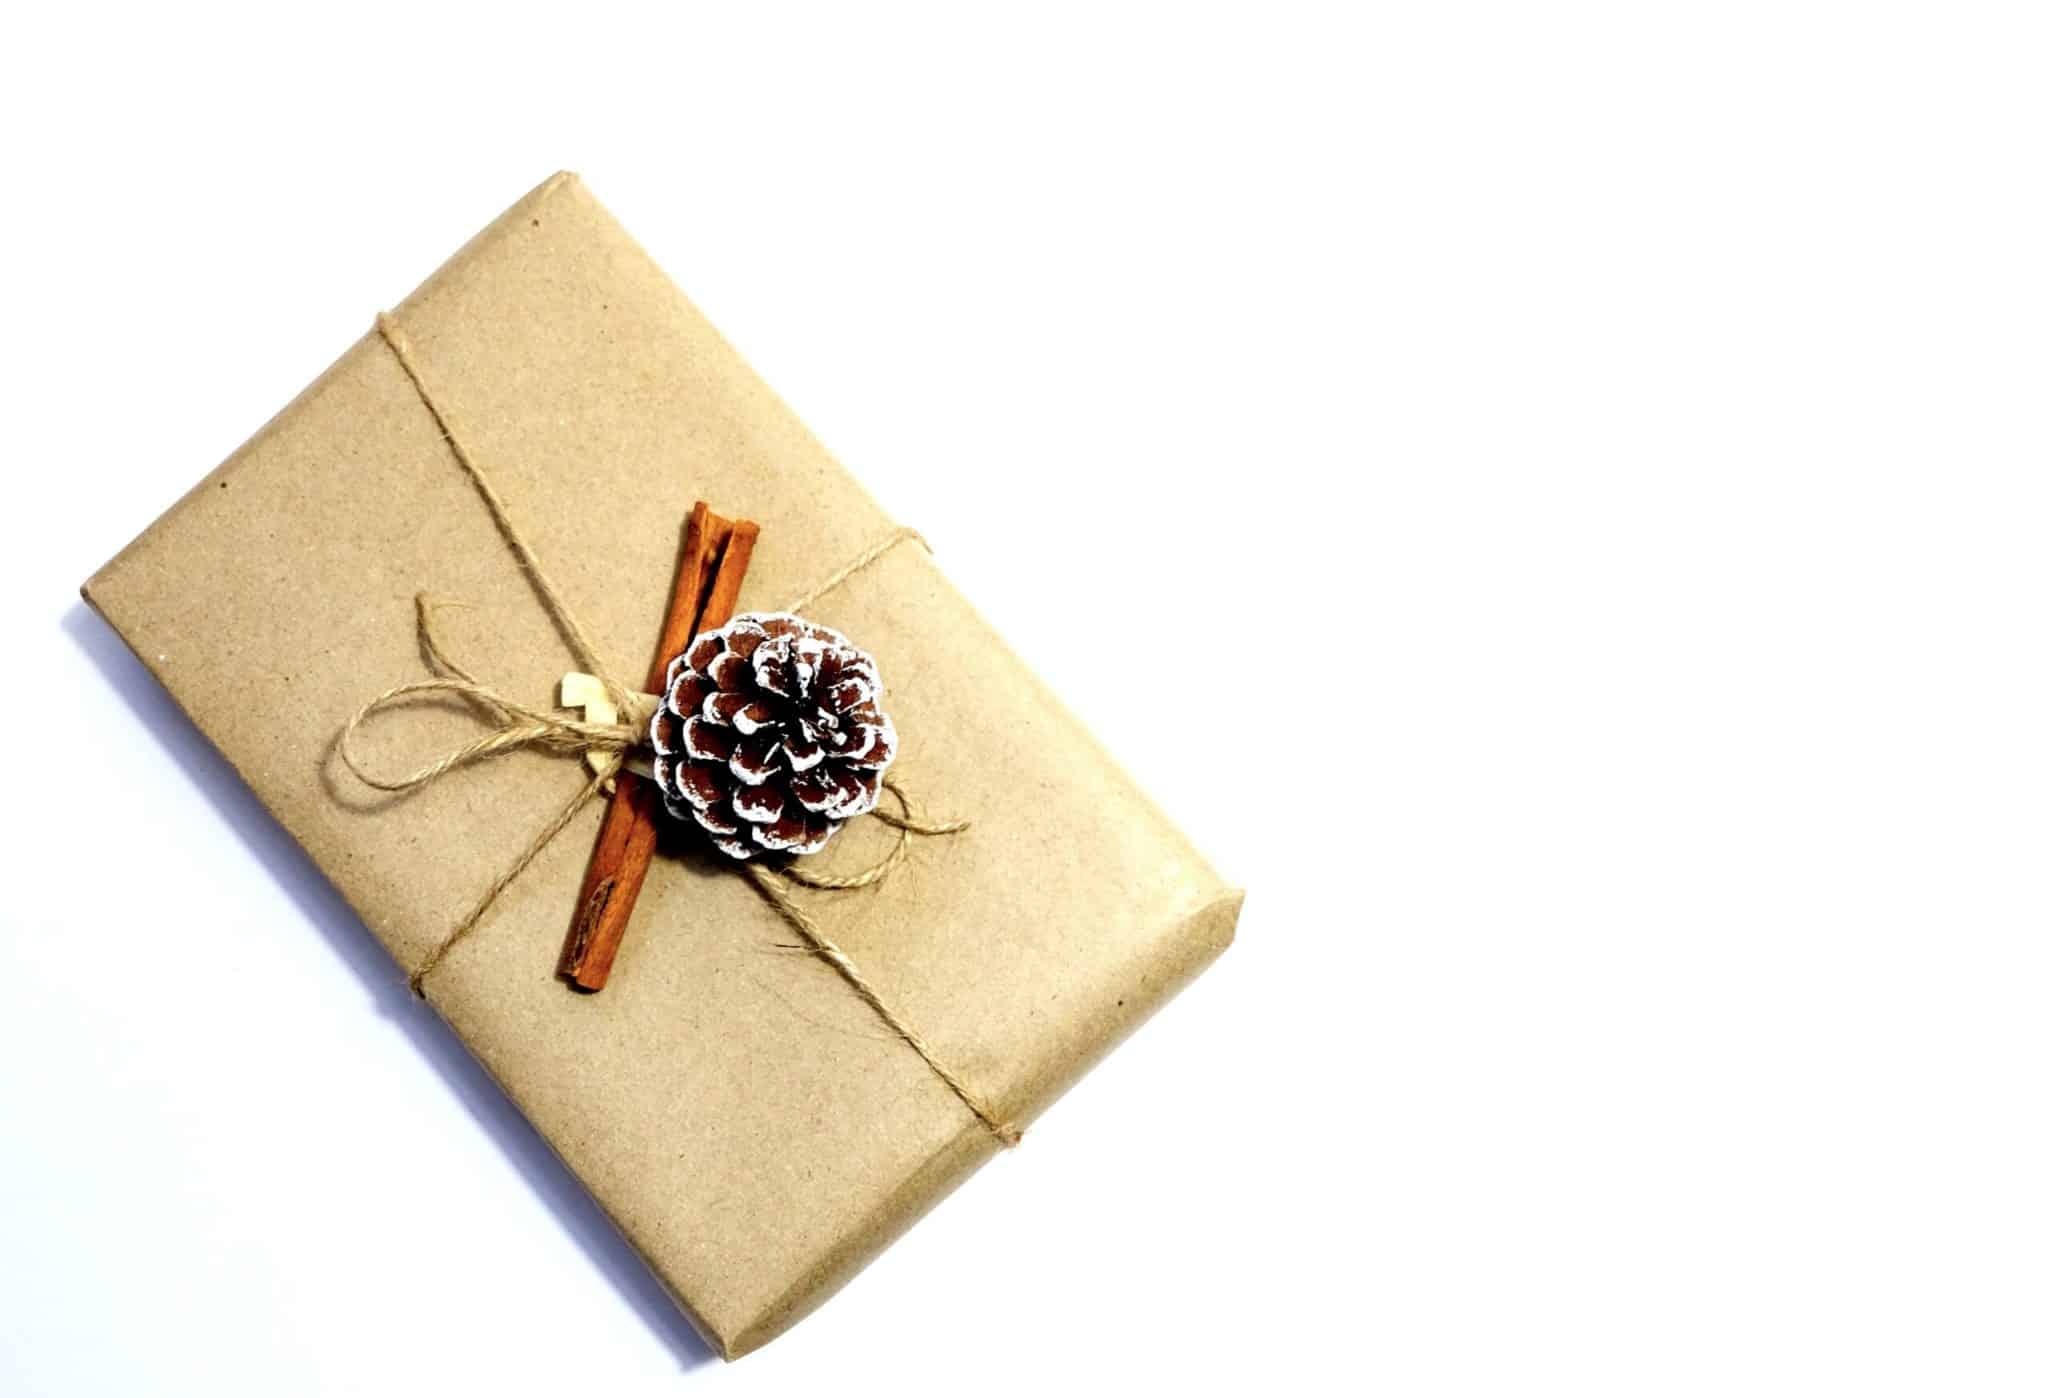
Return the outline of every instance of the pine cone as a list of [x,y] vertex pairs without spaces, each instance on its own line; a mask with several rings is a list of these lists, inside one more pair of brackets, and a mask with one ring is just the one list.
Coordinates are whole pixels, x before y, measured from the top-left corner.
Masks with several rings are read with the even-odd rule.
[[672,816],[693,819],[721,851],[738,860],[771,853],[807,854],[821,850],[844,821],[873,809],[898,742],[892,722],[877,708],[883,692],[874,661],[835,631],[787,613],[752,613],[696,637],[669,665],[663,700],[651,723],[656,779]]

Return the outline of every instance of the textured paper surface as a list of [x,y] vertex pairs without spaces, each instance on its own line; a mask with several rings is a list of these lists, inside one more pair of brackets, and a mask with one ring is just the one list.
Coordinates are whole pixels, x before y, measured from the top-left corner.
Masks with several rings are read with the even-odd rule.
[[[712,1343],[731,1357],[769,1340],[820,1302],[996,1150],[982,1125],[825,965],[789,948],[796,939],[745,881],[679,838],[656,859],[608,990],[576,995],[552,975],[599,818],[593,805],[553,844],[427,981],[427,997],[587,1186]],[[373,332],[89,582],[85,592],[406,968],[416,964],[586,776],[578,762],[519,753],[468,769],[410,797],[374,800],[334,760],[333,736],[356,706],[389,685],[424,676],[411,611],[420,590],[470,604],[443,614],[452,649],[479,678],[544,705],[573,659],[389,348]],[[800,896],[904,1018],[1007,1116],[1026,1123],[1228,944],[1241,895],[1229,889],[914,546],[903,546],[809,609],[877,655],[903,745],[894,773],[934,815],[974,819],[966,836],[918,844],[911,863],[880,891]],[[554,177],[473,240],[396,311],[430,390],[612,667],[629,678],[646,669],[666,605],[683,516],[697,497],[764,525],[741,604],[774,607],[829,573],[893,524],[571,175]],[[381,768],[406,768],[477,730],[459,709],[389,717],[365,736]],[[871,860],[887,831],[856,821],[817,862],[826,871]]]

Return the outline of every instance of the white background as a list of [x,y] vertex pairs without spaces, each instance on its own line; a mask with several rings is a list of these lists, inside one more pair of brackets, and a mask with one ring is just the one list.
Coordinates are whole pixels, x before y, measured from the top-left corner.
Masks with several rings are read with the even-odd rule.
[[[2048,1382],[2048,1217],[2044,345],[2048,345],[2044,47],[2028,5],[1729,4],[858,10],[736,22],[717,11],[251,9],[33,7],[2,22],[0,669],[11,719],[0,775],[0,1394],[1361,1392],[1399,1394],[2039,1393]],[[1252,889],[1237,945],[1212,972],[816,1317],[735,1367],[710,1360],[587,1201],[425,1010],[350,915],[73,593],[74,587],[498,210],[559,166],[573,166],[889,508],[936,540],[942,563],[1233,879]]]

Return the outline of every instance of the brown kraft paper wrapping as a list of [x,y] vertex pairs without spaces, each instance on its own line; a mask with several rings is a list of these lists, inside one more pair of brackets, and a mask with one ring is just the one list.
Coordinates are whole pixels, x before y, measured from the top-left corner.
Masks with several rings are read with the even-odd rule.
[[[824,963],[788,949],[796,938],[747,881],[685,839],[664,842],[607,991],[579,996],[553,975],[600,813],[592,804],[523,874],[425,982],[426,996],[589,1189],[710,1341],[729,1358],[764,1344],[818,1304],[998,1149],[984,1126]],[[402,799],[378,798],[340,768],[332,744],[351,712],[384,687],[425,676],[412,613],[417,592],[464,602],[436,618],[453,652],[482,681],[543,707],[564,670],[579,668],[393,353],[373,331],[85,585],[86,595],[318,864],[403,968],[415,967],[587,775],[580,762],[522,751],[472,766]],[[797,895],[902,1018],[1008,1119],[1024,1125],[1228,945],[1240,901],[913,544],[892,551],[807,610],[877,656],[902,744],[893,772],[932,816],[972,819],[964,836],[923,841],[882,889]],[[893,524],[572,175],[556,175],[477,236],[394,313],[430,391],[601,652],[617,672],[639,674],[657,641],[684,515],[696,497],[763,524],[741,603],[764,610],[799,594],[886,533]],[[363,737],[380,770],[407,769],[478,732],[466,710],[428,705],[383,715]],[[890,836],[876,821],[855,821],[813,864],[828,874],[868,864]]]

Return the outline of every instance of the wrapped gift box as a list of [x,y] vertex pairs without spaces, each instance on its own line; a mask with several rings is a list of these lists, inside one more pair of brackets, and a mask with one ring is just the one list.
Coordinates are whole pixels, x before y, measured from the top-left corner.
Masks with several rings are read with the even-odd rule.
[[[770,1340],[815,1306],[1001,1147],[987,1129],[726,863],[678,837],[655,860],[607,991],[580,996],[553,976],[600,816],[594,805],[554,840],[423,982],[423,993],[587,1187],[710,1341],[730,1358]],[[414,595],[458,599],[438,623],[466,664],[504,691],[544,706],[574,658],[390,344],[373,331],[86,584],[85,594],[340,890],[402,968],[417,967],[587,774],[578,762],[531,751],[499,756],[397,799],[366,790],[337,761],[336,734],[370,695],[422,674]],[[877,889],[798,895],[894,1010],[1007,1119],[1025,1124],[1228,945],[1241,901],[916,547],[894,549],[807,610],[877,656],[902,747],[893,773],[934,813],[972,819],[965,835],[918,842],[907,865]],[[656,646],[684,514],[698,497],[763,524],[742,602],[763,609],[801,592],[890,530],[891,522],[572,175],[539,186],[468,244],[393,313],[450,429],[480,463],[598,649],[637,676]],[[463,705],[425,703],[385,714],[362,741],[387,766],[404,767],[475,735]],[[816,858],[825,871],[871,862],[891,833],[862,819]]]

